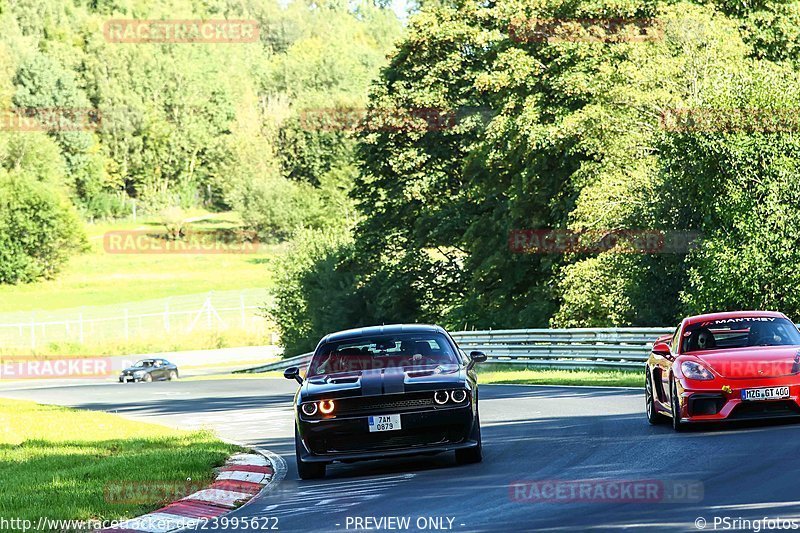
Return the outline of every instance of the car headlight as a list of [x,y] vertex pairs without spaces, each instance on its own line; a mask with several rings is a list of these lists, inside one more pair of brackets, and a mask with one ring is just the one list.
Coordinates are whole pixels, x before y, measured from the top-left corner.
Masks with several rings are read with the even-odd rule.
[[319,404],[319,409],[322,414],[330,414],[334,411],[335,405],[333,400],[322,400]]
[[467,398],[467,391],[462,389],[457,389],[459,390],[454,390],[450,392],[451,399],[456,403],[460,403],[464,402]]
[[681,370],[685,377],[696,380],[710,380],[714,379],[713,374],[701,364],[693,361],[684,361],[681,365]]
[[147,372],[143,371],[136,371],[133,373],[134,377],[141,377]]
[[436,391],[434,395],[434,400],[436,404],[441,405],[447,403],[449,397],[447,391]]
[[304,403],[301,407],[302,412],[306,415],[308,416],[312,416],[316,414],[318,409],[317,406],[316,402],[311,402],[309,403]]

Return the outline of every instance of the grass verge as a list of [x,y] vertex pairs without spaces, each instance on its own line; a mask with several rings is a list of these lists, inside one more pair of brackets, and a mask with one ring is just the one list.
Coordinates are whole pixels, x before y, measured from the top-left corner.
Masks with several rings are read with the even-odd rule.
[[40,346],[35,349],[25,348],[0,347],[0,357],[25,356],[43,356],[102,357],[162,353],[201,350],[213,350],[226,348],[269,345],[273,343],[272,334],[268,331],[261,332],[247,331],[240,328],[231,328],[223,331],[199,332],[166,335],[162,334],[136,337],[127,342],[123,339],[98,341],[89,343],[53,342]]
[[498,365],[478,366],[479,382],[483,384],[528,384],[551,385],[614,386],[637,387],[643,386],[643,372],[639,371],[615,370],[577,370],[555,369],[508,369]]
[[82,520],[111,520],[134,517],[152,511],[181,496],[180,491],[199,490],[211,481],[213,467],[222,465],[237,448],[220,441],[208,432],[191,432],[127,420],[112,414],[41,405],[31,402],[0,399],[0,460],[3,489],[0,493],[0,516],[31,520],[35,523],[41,517]]
[[[643,373],[639,371],[609,370],[573,370],[551,369],[509,369],[501,365],[479,365],[477,369],[480,384],[525,384],[558,385],[609,386],[632,387],[643,387]],[[205,380],[246,378],[283,378],[283,371],[278,371],[258,373],[245,373],[240,371],[232,374],[221,374],[189,378],[196,380]]]
[[183,379],[183,381],[205,381],[216,380],[239,379],[284,379],[283,371],[269,371],[271,372],[255,373],[247,373],[241,372],[227,373],[193,376]]
[[[105,252],[103,236],[108,231],[132,230],[161,231],[163,227],[157,216],[141,219],[135,223],[128,221],[86,225],[90,246],[87,252],[73,257],[55,279],[28,284],[0,286],[0,312],[20,312],[118,304],[214,291],[247,289],[256,287],[270,288],[273,283],[272,273],[274,261],[284,253],[285,245],[262,245],[256,253],[236,254],[227,253],[193,254],[118,254]],[[237,227],[241,222],[235,213],[205,214],[204,219],[188,225],[194,230],[216,230]]]

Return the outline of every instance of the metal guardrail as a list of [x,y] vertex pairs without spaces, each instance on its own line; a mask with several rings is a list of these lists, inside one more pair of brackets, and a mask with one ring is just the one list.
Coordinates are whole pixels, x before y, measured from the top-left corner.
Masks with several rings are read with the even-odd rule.
[[[487,363],[522,367],[529,366],[544,368],[589,369],[609,368],[614,369],[640,369],[648,356],[654,340],[659,336],[671,333],[673,328],[575,328],[571,329],[535,329],[472,331],[453,332],[452,336],[464,352],[482,351],[488,356]],[[305,367],[310,361],[312,354],[307,353],[264,366],[250,369],[246,372],[262,372],[282,370],[291,366]]]
[[314,353],[307,353],[301,355],[289,358],[283,359],[274,363],[239,371],[241,373],[260,373],[265,372],[285,370],[285,369],[293,366],[297,366],[304,369],[309,363],[313,354]]

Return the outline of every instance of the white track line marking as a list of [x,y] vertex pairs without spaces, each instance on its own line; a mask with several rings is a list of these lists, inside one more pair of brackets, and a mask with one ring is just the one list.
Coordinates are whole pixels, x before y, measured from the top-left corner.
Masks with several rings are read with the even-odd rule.
[[226,464],[233,466],[237,465],[260,466],[268,466],[269,464],[266,458],[260,455],[252,454],[236,454],[229,459]]
[[238,501],[248,500],[253,497],[251,494],[217,489],[204,489],[188,496],[183,500],[194,500],[207,502],[226,507],[235,508]]
[[227,471],[219,473],[217,480],[232,480],[256,483],[262,483],[266,477],[265,474],[256,472],[238,471]]

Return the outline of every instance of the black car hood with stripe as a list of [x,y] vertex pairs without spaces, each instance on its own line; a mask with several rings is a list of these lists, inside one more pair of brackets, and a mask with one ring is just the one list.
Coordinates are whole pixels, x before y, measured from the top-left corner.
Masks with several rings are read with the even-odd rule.
[[436,367],[417,367],[378,369],[314,376],[307,379],[301,388],[301,401],[310,401],[348,397],[369,396],[376,396],[414,392],[434,391],[444,389],[464,387],[466,383],[466,372],[463,366],[455,365],[443,365]]

